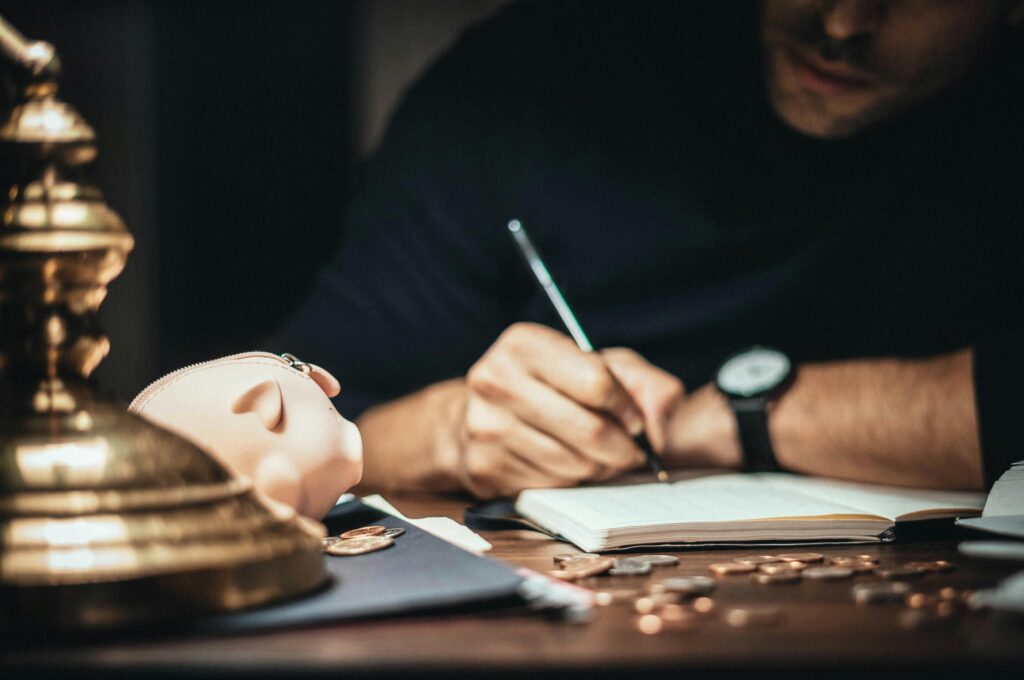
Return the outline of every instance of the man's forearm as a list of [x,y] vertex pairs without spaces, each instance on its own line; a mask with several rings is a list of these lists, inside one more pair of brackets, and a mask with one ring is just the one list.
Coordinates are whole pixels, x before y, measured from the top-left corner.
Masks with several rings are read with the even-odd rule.
[[[770,430],[777,459],[784,469],[810,474],[898,485],[945,488],[982,488],[983,479],[970,350],[922,360],[872,359],[801,365],[794,383],[770,409]],[[725,399],[711,386],[705,386],[692,395],[673,420],[674,442],[668,458],[682,464],[707,463],[738,465],[740,459],[735,420]]]
[[357,421],[363,438],[364,454],[364,473],[361,485],[370,488],[396,488],[438,491],[451,491],[463,489],[458,476],[457,446],[454,441],[454,429],[451,425],[459,420],[457,411],[465,406],[465,381],[458,379],[435,384],[400,399],[377,406],[364,413]]

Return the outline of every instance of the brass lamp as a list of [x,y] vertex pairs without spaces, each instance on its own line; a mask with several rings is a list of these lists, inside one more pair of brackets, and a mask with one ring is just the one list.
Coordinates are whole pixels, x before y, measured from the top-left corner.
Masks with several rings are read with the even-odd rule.
[[320,548],[323,527],[290,513],[272,509],[253,494],[250,483],[237,478],[196,446],[125,412],[124,407],[98,393],[87,378],[107,354],[109,342],[95,319],[109,282],[121,272],[134,239],[97,189],[81,181],[82,170],[96,155],[94,132],[71,107],[56,98],[59,63],[51,45],[28,41],[0,17],[0,48],[12,65],[20,96],[0,126],[0,157],[13,176],[3,204],[0,226],[0,627],[83,629],[150,623],[242,608],[310,592],[327,580]]

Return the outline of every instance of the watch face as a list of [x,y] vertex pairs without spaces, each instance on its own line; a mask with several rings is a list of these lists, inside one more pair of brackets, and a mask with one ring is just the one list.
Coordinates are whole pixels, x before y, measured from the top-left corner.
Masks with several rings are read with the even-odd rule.
[[717,377],[717,383],[720,389],[729,395],[739,397],[755,397],[769,392],[780,385],[790,373],[791,364],[789,359],[785,354],[773,349],[758,347],[731,357],[720,368]]

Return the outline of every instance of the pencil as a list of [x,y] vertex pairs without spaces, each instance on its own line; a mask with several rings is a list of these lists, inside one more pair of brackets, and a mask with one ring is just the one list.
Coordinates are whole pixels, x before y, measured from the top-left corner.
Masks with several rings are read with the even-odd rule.
[[[593,353],[594,347],[558,288],[545,264],[538,254],[521,222],[514,219],[509,221],[507,226],[535,278],[549,299],[558,315],[579,348],[582,352]],[[649,468],[654,472],[658,480],[664,482],[669,479],[659,456],[655,453],[644,431],[642,431],[633,437],[634,442],[644,455]]]

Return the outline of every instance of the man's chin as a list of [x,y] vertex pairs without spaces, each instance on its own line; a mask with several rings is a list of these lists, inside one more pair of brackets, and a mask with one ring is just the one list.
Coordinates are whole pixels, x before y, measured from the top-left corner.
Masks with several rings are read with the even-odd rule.
[[771,97],[772,106],[777,116],[785,123],[796,131],[809,136],[826,139],[837,139],[850,136],[870,125],[876,118],[870,115],[871,108],[850,107],[850,111],[837,111],[830,109],[827,101],[817,98],[795,96],[772,92]]

